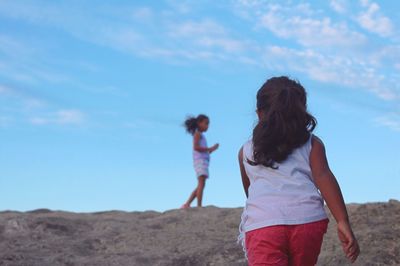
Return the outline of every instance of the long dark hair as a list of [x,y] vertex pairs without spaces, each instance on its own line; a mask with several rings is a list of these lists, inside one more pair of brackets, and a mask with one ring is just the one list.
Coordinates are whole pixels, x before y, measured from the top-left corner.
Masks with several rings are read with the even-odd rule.
[[285,76],[280,77],[274,77],[267,80],[262,86],[257,93],[257,111],[260,116],[258,123],[253,130],[253,161],[247,160],[251,165],[262,165],[276,169],[278,168],[277,164],[287,159],[293,150],[305,144],[309,138],[317,123],[316,119],[307,111],[306,92],[300,83]]
[[184,122],[184,126],[186,130],[189,134],[194,135],[194,134],[198,127],[198,123],[206,119],[209,120],[208,116],[207,116],[203,114],[200,114],[196,117],[192,116],[188,116]]

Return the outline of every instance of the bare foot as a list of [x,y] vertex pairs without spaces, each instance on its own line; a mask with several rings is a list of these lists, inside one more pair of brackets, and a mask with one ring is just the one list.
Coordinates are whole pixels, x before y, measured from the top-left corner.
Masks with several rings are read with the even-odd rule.
[[190,205],[186,203],[184,204],[179,208],[181,209],[185,209],[190,208]]

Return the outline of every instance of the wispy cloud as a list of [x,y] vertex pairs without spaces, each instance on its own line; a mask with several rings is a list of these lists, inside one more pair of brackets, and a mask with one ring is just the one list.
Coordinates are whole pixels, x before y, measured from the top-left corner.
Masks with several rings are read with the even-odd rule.
[[[290,1],[241,0],[224,3],[224,9],[219,10],[238,24],[232,24],[211,13],[193,13],[202,3],[191,1],[166,0],[160,8],[143,5],[126,5],[122,8],[113,6],[90,6],[84,3],[58,4],[51,2],[42,2],[40,6],[31,2],[4,1],[0,2],[0,15],[32,24],[62,31],[79,40],[106,49],[111,49],[135,57],[149,58],[172,64],[183,62],[187,64],[202,62],[220,64],[227,67],[232,62],[243,65],[259,68],[304,74],[311,79],[324,83],[332,83],[351,88],[370,92],[385,101],[398,101],[400,97],[400,88],[398,84],[399,54],[400,44],[393,38],[395,31],[394,21],[385,15],[377,3],[367,0],[363,0],[354,5],[342,0],[332,0],[326,4],[328,12],[307,3],[298,3]],[[42,54],[36,50],[32,51],[17,39],[2,35],[0,39],[0,51],[7,55],[8,62],[0,57],[0,69],[2,73],[21,83],[80,83],[67,76],[43,65],[34,63]],[[35,116],[32,122],[38,124],[58,124],[62,121],[67,124],[79,124],[85,120],[85,115],[75,113],[74,119],[69,120],[53,109],[50,115]],[[15,56],[13,50],[25,51],[24,59],[14,64],[10,56]],[[375,42],[376,34],[388,42]],[[57,110],[74,110],[70,108],[58,108]]]
[[[0,77],[6,77],[17,82],[33,84],[40,84],[44,82],[58,83],[69,82],[73,80],[64,73],[63,73],[50,66],[53,62],[45,59],[49,57],[45,48],[39,46],[41,45],[35,45],[29,44],[29,41],[19,36],[7,36],[3,34],[0,34]],[[0,17],[1,15],[1,7],[0,9]]]
[[[196,21],[182,20],[176,16],[176,11],[181,14],[187,14],[191,9],[192,2],[180,1],[167,1],[173,12],[167,12],[163,10],[155,10],[145,6],[138,7],[130,6],[123,9],[110,7],[109,13],[119,17],[117,21],[101,14],[104,10],[91,7],[89,9],[84,4],[78,13],[70,6],[58,6],[54,4],[44,4],[40,9],[35,5],[26,4],[22,6],[15,2],[5,1],[0,6],[0,14],[11,17],[25,20],[34,23],[63,30],[81,40],[130,54],[135,56],[156,58],[174,63],[178,61],[195,60],[207,61],[226,60],[231,61],[244,55],[237,56],[239,52],[244,53],[248,45],[241,36],[233,37],[227,28],[218,22],[211,19],[203,18]],[[74,14],[73,18],[67,14]]]
[[382,14],[380,11],[380,7],[377,3],[366,0],[360,0],[361,5],[366,9],[357,16],[357,20],[361,27],[369,31],[377,34],[383,37],[392,36],[394,27],[390,19]]
[[366,39],[361,33],[348,29],[348,26],[344,23],[333,22],[328,16],[320,17],[313,17],[309,15],[315,13],[309,6],[304,4],[293,6],[287,6],[274,4],[266,6],[266,13],[260,16],[260,21],[261,25],[278,36],[284,38],[292,39],[305,46],[349,46],[353,47],[365,43]]
[[[378,77],[377,70],[354,58],[349,58],[344,56],[324,54],[315,51],[311,49],[305,50],[299,50],[278,46],[268,46],[265,52],[264,61],[268,62],[266,66],[272,69],[280,66],[285,69],[290,69],[294,71],[307,74],[312,79],[327,83],[335,83],[341,85],[349,86],[355,88],[365,88],[385,100],[390,100],[399,99],[399,95],[397,90],[393,90],[389,85],[388,81],[385,81],[383,77]],[[382,86],[382,83],[386,83],[388,86]]]
[[383,116],[381,116],[375,119],[375,121],[378,125],[387,127],[395,131],[396,131],[400,132],[400,115],[395,113],[391,113]]
[[83,112],[79,110],[73,109],[69,109],[65,110],[60,110],[42,115],[40,116],[34,116],[29,119],[30,123],[34,125],[48,125],[52,124],[61,125],[81,125],[84,121],[85,120],[85,116]]
[[45,104],[43,100],[39,99],[27,94],[22,90],[18,88],[3,84],[0,83],[0,96],[4,99],[8,99],[16,101],[20,103],[20,107],[24,108],[25,109],[29,109],[37,107],[41,107]]
[[182,14],[186,14],[192,11],[193,9],[193,7],[194,1],[186,0],[167,0],[167,3],[171,6],[174,11],[179,13]]
[[335,10],[337,12],[342,14],[347,12],[347,1],[343,0],[331,0],[330,3],[331,8]]
[[132,13],[132,17],[136,20],[140,22],[148,23],[149,22],[154,18],[154,13],[152,9],[148,7],[139,7],[135,9],[134,9]]
[[[400,100],[400,87],[396,81],[393,60],[396,55],[395,51],[397,46],[376,45],[369,37],[350,26],[353,18],[350,14],[348,20],[338,19],[334,22],[327,14],[320,10],[314,9],[308,4],[297,4],[255,0],[241,1],[242,5],[238,7],[242,13],[247,12],[254,15],[244,17],[272,33],[279,38],[292,40],[299,45],[266,44],[261,51],[264,65],[270,69],[287,70],[305,74],[312,79],[326,83],[333,83],[348,87],[366,90],[385,100]],[[331,4],[338,8],[340,1],[332,1]],[[264,46],[259,43],[259,47]]]
[[182,39],[188,41],[197,46],[204,48],[214,48],[221,49],[222,51],[227,53],[243,51],[247,47],[246,42],[229,36],[227,28],[223,26],[219,23],[213,20],[205,19],[197,22],[193,21],[188,21],[180,23],[173,23],[169,25],[168,36],[175,38],[179,38],[182,42]]
[[82,110],[74,109],[64,109],[49,103],[42,99],[30,96],[20,89],[5,85],[0,84],[0,100],[14,103],[11,112],[3,107],[2,113],[0,117],[0,123],[2,126],[9,125],[14,121],[13,116],[18,115],[20,121],[27,121],[34,125],[48,125],[52,124],[57,125],[81,125],[85,123],[87,115]]

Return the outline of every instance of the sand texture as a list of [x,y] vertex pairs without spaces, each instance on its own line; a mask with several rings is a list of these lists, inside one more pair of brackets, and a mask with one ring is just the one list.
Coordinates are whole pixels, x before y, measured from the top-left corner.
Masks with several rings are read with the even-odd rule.
[[[42,209],[29,212],[14,212],[10,211],[0,212],[0,265],[54,266],[61,265],[149,265],[153,266],[162,265],[223,265],[232,266],[246,265],[241,248],[236,242],[242,208],[219,208],[211,206],[209,207],[167,211],[162,213],[150,211],[142,212],[132,212],[110,211],[98,213],[76,213],[53,211]],[[352,204],[348,205],[351,220],[360,244],[362,253],[355,265],[400,265],[400,201],[392,200],[386,203]],[[345,259],[337,238],[335,222],[331,219],[327,235],[325,237],[318,265],[350,265]]]

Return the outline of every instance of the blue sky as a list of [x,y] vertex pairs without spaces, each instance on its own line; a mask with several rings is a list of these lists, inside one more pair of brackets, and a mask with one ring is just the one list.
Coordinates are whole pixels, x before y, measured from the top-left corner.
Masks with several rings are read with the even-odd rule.
[[128,210],[165,210],[180,207],[196,184],[191,155],[191,137],[185,133],[181,125],[186,115],[204,113],[210,116],[211,124],[206,136],[210,144],[220,142],[220,149],[212,155],[211,176],[206,186],[204,204],[225,207],[243,206],[245,200],[237,164],[237,150],[250,137],[255,121],[255,93],[266,79],[275,75],[288,75],[301,81],[308,92],[309,109],[319,121],[316,133],[324,140],[331,166],[341,185],[346,202],[386,201],[391,198],[400,199],[400,43],[399,32],[400,4],[395,1],[264,1],[260,0],[224,1],[33,1],[12,1],[2,0],[0,7],[0,209],[26,210],[45,208],[84,212],[113,209]]

